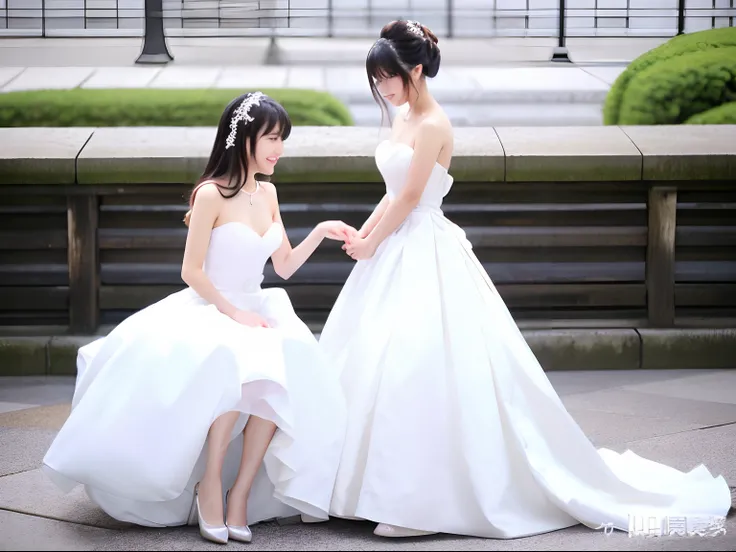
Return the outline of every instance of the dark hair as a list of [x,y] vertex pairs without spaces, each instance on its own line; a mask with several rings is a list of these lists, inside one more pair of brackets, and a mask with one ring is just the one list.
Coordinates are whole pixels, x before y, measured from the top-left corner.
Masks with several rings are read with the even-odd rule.
[[[248,164],[246,150],[246,140],[250,139],[249,147],[251,156],[255,155],[258,137],[272,132],[277,129],[282,139],[286,141],[291,131],[291,121],[285,109],[277,102],[271,98],[258,92],[250,92],[237,97],[228,104],[221,115],[215,139],[208,162],[189,199],[190,210],[185,216],[184,220],[187,226],[197,190],[204,181],[226,179],[226,184],[215,183],[223,198],[231,198],[238,194],[245,184],[248,172]],[[253,102],[247,110],[248,120],[244,119],[243,114],[238,112],[239,108],[249,100]],[[231,134],[231,123],[236,114],[235,133],[231,147],[227,147]]]
[[441,59],[440,51],[437,37],[425,26],[413,21],[397,20],[388,24],[381,29],[380,37],[371,48],[366,59],[366,69],[370,87],[374,98],[381,107],[383,115],[388,115],[388,109],[384,99],[378,91],[375,83],[375,79],[400,76],[406,91],[411,83],[410,72],[416,65],[422,64],[422,74],[432,79],[438,73]]

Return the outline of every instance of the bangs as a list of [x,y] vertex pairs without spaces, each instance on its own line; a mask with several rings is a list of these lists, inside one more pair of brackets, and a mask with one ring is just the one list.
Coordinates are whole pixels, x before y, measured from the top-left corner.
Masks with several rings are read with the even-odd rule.
[[368,54],[366,61],[366,68],[368,77],[371,85],[377,80],[390,78],[399,75],[403,78],[408,76],[408,72],[402,65],[395,50],[386,39],[379,39],[371,49]]
[[260,134],[265,135],[269,134],[275,131],[279,134],[282,140],[286,140],[290,135],[292,124],[287,112],[279,103],[272,101],[265,101],[260,104],[261,112],[259,115],[263,121]]

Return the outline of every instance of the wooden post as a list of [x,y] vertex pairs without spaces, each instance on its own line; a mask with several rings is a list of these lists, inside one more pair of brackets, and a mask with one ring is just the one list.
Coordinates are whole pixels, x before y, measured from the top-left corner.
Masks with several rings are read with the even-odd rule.
[[96,331],[99,320],[99,281],[97,239],[98,219],[98,201],[95,195],[69,195],[68,200],[68,259],[69,281],[69,307],[70,329],[72,333],[90,333]]
[[646,268],[646,280],[648,315],[650,327],[670,327],[674,326],[675,308],[674,302],[675,292],[675,247],[677,192],[675,188],[667,187],[655,187],[650,189],[648,197],[648,238]]

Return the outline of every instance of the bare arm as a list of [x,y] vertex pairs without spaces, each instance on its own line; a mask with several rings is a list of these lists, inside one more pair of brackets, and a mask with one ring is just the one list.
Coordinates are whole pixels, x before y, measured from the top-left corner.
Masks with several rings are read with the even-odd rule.
[[217,219],[222,201],[224,201],[214,184],[205,184],[197,191],[189,220],[189,229],[185,247],[181,275],[183,281],[205,300],[214,305],[222,313],[232,318],[238,310],[215,287],[207,276],[203,269],[204,262],[209,245],[211,232]]
[[275,273],[285,280],[289,279],[311,256],[325,238],[336,239],[345,239],[347,234],[356,231],[339,221],[326,221],[317,225],[299,245],[292,247],[289,240],[281,218],[276,189],[272,184],[267,183],[263,186],[269,193],[273,202],[274,213],[273,220],[282,225],[283,238],[281,246],[271,256]]
[[394,200],[389,202],[382,217],[366,239],[371,249],[375,250],[387,237],[395,231],[418,204],[443,146],[443,132],[433,121],[425,121],[418,132],[414,147],[414,154],[408,171],[406,183],[402,190]]
[[388,195],[384,195],[382,199],[374,209],[372,213],[359,230],[359,238],[367,238],[382,218],[388,206],[389,202]]

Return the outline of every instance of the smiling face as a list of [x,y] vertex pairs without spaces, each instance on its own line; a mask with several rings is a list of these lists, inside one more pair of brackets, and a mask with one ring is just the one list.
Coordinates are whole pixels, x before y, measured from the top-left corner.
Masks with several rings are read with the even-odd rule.
[[269,131],[266,129],[259,133],[256,143],[255,151],[255,155],[251,156],[248,150],[248,163],[254,167],[256,173],[267,175],[273,175],[276,165],[283,152],[284,137],[280,127],[276,126]]

